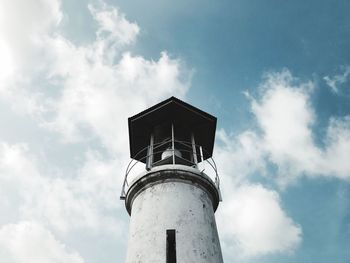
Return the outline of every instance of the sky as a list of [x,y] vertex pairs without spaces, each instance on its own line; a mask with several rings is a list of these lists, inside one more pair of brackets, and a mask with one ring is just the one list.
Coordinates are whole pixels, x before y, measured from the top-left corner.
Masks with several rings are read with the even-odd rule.
[[164,1],[96,0],[80,1],[58,0],[0,0],[0,263],[71,263],[124,262],[127,248],[129,217],[119,196],[129,156],[127,118],[171,96],[175,96],[217,117],[218,123],[213,157],[218,166],[223,200],[215,214],[225,262],[254,263],[331,262],[350,263],[350,65],[350,2],[343,0],[278,1],[274,0],[192,0]]

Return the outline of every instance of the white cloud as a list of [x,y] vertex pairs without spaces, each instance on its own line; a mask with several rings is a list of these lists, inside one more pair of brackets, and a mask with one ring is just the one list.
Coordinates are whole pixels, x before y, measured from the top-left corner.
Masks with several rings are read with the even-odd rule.
[[[315,85],[311,82],[302,82],[294,77],[287,69],[281,72],[266,74],[259,88],[260,96],[255,99],[249,95],[251,102],[251,108],[259,127],[258,131],[246,131],[236,136],[229,136],[222,131],[218,133],[218,137],[224,146],[218,149],[216,154],[222,162],[220,165],[223,169],[224,174],[235,174],[235,179],[238,183],[248,179],[252,175],[276,176],[280,186],[285,187],[289,184],[294,182],[301,176],[315,177],[320,176],[350,180],[349,162],[346,161],[350,155],[350,116],[331,117],[326,132],[321,139],[323,146],[316,144],[314,130],[317,121],[317,117],[311,103],[311,96]],[[265,170],[270,165],[276,166],[276,172]]]
[[36,185],[40,185],[40,176],[33,162],[24,154],[29,148],[25,145],[10,145],[0,142],[0,182],[1,186],[0,191],[0,210],[2,211],[2,215],[0,219],[0,224],[4,224],[18,220],[20,217],[20,213],[19,209],[23,201],[23,194],[27,191],[32,192],[34,188],[36,190]]
[[[228,192],[223,194],[230,194],[230,188],[239,186],[240,184],[248,182],[248,176],[250,176],[257,172],[261,175],[265,170],[264,149],[260,143],[260,139],[255,132],[248,130],[238,135],[228,134],[222,129],[217,132],[217,139],[220,144],[215,149],[214,155],[221,177],[222,184],[229,184]],[[223,188],[223,192],[227,189]]]
[[[31,71],[35,68],[39,68],[43,66],[37,61],[37,56],[41,54],[41,50],[36,48],[43,36],[45,36],[54,28],[59,24],[62,18],[62,13],[60,9],[61,3],[59,0],[43,0],[39,1],[35,0],[22,1],[18,0],[5,0],[0,2],[0,42],[4,43],[7,47],[6,53],[11,59],[12,66],[21,71]],[[9,59],[1,62],[1,68],[7,68]]]
[[118,215],[123,208],[118,200],[122,176],[118,170],[122,166],[118,160],[109,160],[103,159],[96,153],[87,153],[85,164],[78,173],[77,177],[71,179],[63,178],[55,178],[51,180],[45,180],[41,188],[39,193],[33,191],[27,194],[25,199],[31,201],[25,201],[21,209],[23,217],[39,221],[49,225],[54,229],[64,234],[68,234],[70,231],[86,229],[91,232],[103,233],[112,232],[116,235],[121,234],[123,230],[124,224],[120,219]]
[[280,73],[268,74],[260,88],[263,92],[261,98],[252,101],[252,110],[262,131],[259,144],[263,145],[265,154],[273,164],[277,166],[278,170],[279,181],[282,186],[294,181],[298,176],[323,176],[334,177],[344,179],[350,179],[349,166],[346,160],[350,154],[349,127],[349,117],[339,118],[332,118],[329,124],[328,131],[323,137],[324,147],[318,146],[315,141],[313,129],[316,121],[316,117],[310,101],[310,97],[313,89],[313,84],[310,82],[303,83],[294,78],[289,71],[284,71]]
[[[105,2],[100,2],[98,7],[90,4],[89,3],[88,7],[95,20],[99,23],[99,28],[97,32],[97,38],[103,42],[110,42],[112,44],[118,43],[119,44],[129,44],[134,42],[136,37],[140,30],[136,23],[131,23],[126,19],[124,14],[120,13],[116,7],[108,6]],[[108,37],[108,41],[106,41],[106,34]]]
[[289,71],[282,71],[284,72],[270,74],[266,75],[263,83],[259,88],[264,92],[259,101],[252,100],[252,110],[262,131],[261,138],[259,144],[263,145],[264,150],[271,162],[278,165],[279,173],[285,179],[291,176],[301,175],[307,171],[315,170],[321,157],[321,151],[315,146],[313,138],[312,127],[315,121],[315,115],[309,101],[309,95],[313,88],[313,84],[309,82],[299,84],[295,84],[295,80]]
[[120,205],[118,201],[119,188],[122,176],[117,172],[121,165],[119,161],[113,160],[104,160],[95,153],[89,153],[86,158],[86,162],[76,178],[70,179],[58,177],[51,178],[41,175],[34,157],[30,155],[25,145],[9,145],[2,142],[0,149],[0,182],[2,186],[0,193],[0,208],[3,213],[0,223],[5,224],[14,221],[23,219],[36,221],[49,226],[62,233],[78,229],[88,229],[95,231],[113,231],[116,235],[122,231],[123,223],[118,219],[116,212]]
[[63,263],[61,262],[70,263],[83,263],[84,261],[78,253],[67,248],[64,244],[57,240],[53,234],[42,226],[33,222],[21,222],[17,224],[11,224],[5,225],[0,228],[0,261],[8,263]]
[[42,72],[47,65],[45,59],[45,47],[43,48],[43,39],[49,36],[54,28],[58,27],[63,15],[60,8],[62,3],[58,0],[43,0],[39,1],[35,0],[22,1],[16,0],[11,1],[5,0],[0,2],[0,54],[1,58],[0,63],[0,99],[9,104],[11,108],[21,113],[32,115],[43,112],[42,93],[44,92],[38,90],[44,86],[39,79],[46,79],[42,76]]
[[13,58],[9,47],[7,43],[4,41],[0,39],[0,55],[1,59],[0,64],[0,81],[4,81],[8,78],[11,77],[14,71],[14,67]]
[[326,144],[327,146],[324,152],[323,159],[320,169],[322,174],[329,176],[335,176],[342,179],[350,180],[350,165],[349,161],[350,151],[350,115],[342,118],[331,118],[330,123],[328,127],[326,139]]
[[248,257],[257,256],[272,253],[292,253],[301,242],[301,228],[288,217],[281,207],[280,200],[277,192],[265,188],[260,185],[243,185],[233,190],[231,188],[231,194],[226,196],[224,201],[221,205],[218,215],[218,221],[222,242],[223,248],[227,255],[232,255],[229,260],[241,260]]
[[333,76],[326,76],[323,78],[326,82],[326,83],[331,89],[334,93],[339,93],[340,91],[341,85],[347,82],[350,75],[350,66],[346,66],[343,70],[344,72],[341,74],[337,74]]
[[[99,37],[93,44],[87,47],[74,45],[66,39],[59,37],[50,40],[48,44],[51,48],[51,56],[53,61],[51,71],[51,78],[58,78],[63,88],[61,96],[52,100],[54,118],[45,125],[63,134],[66,140],[71,141],[84,138],[87,130],[99,138],[106,147],[114,152],[127,148],[125,142],[127,141],[126,122],[127,117],[165,97],[175,94],[181,98],[188,89],[190,75],[181,69],[183,63],[179,60],[170,58],[164,51],[158,61],[147,60],[140,56],[135,56],[127,52],[122,53],[120,59],[110,65],[109,61],[115,61],[117,57],[113,52],[108,52],[107,57],[104,52],[100,53],[99,47],[112,40],[108,34],[103,38]],[[93,14],[98,17],[105,15],[103,10],[101,15],[94,9]],[[113,13],[118,12],[114,8]],[[114,40],[116,44],[119,40]],[[116,22],[120,22],[118,18]]]
[[323,147],[319,146],[315,141],[314,129],[317,121],[317,117],[311,103],[311,98],[314,87],[313,82],[303,82],[295,78],[287,69],[281,72],[266,74],[259,88],[260,94],[257,98],[247,95],[251,102],[251,108],[260,130],[249,130],[237,135],[228,134],[223,130],[219,130],[217,138],[219,142],[214,154],[221,177],[221,185],[224,201],[219,209],[218,218],[223,244],[223,249],[236,256],[243,258],[273,253],[289,253],[294,251],[302,241],[302,229],[287,214],[282,207],[278,192],[266,188],[258,184],[252,184],[252,180],[262,176],[270,179],[275,177],[280,187],[284,188],[302,176],[315,177],[329,177],[350,180],[350,166],[348,160],[350,153],[350,116],[330,118],[327,130],[322,139]]
[[251,179],[254,175],[263,176],[267,174],[267,167],[265,150],[260,137],[252,131],[247,131],[238,135],[228,135],[224,130],[220,130],[217,135],[219,143],[215,149],[214,157],[219,168],[219,171],[223,201],[220,205],[218,212],[216,213],[222,246],[223,250],[227,256],[226,261],[242,262],[250,258],[275,253],[292,253],[298,246],[301,242],[301,236],[302,230],[287,214],[282,207],[278,192],[266,188],[259,184],[252,184]]
[[[180,97],[184,96],[188,86],[188,82],[181,82],[182,73],[180,69],[181,62],[171,58],[164,52],[158,61],[149,61],[139,56],[133,56],[129,53],[124,53],[118,63],[111,66],[98,62],[90,63],[82,50],[77,52],[70,50],[69,46],[62,43],[61,51],[67,49],[67,55],[56,55],[65,59],[61,61],[62,69],[58,66],[55,75],[64,77],[64,89],[61,97],[53,101],[55,116],[51,122],[47,122],[46,126],[63,134],[66,140],[71,141],[84,138],[87,130],[100,139],[105,147],[115,153],[127,147],[126,119],[130,116],[163,98],[176,94]],[[72,64],[64,62],[70,57],[77,57]]]

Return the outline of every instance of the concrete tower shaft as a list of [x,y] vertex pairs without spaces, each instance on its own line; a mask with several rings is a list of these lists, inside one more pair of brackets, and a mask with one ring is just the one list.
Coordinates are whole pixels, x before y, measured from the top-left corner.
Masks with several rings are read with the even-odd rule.
[[[219,202],[219,194],[217,188],[209,177],[197,169],[182,165],[164,165],[142,175],[133,182],[126,196],[126,209],[131,212],[130,230],[126,263],[147,262],[180,262],[184,263],[203,262],[213,262],[218,263],[223,262],[214,214]],[[170,261],[169,255],[170,251],[169,246],[174,246],[174,250],[177,261]],[[173,245],[168,239],[169,231],[174,231]]]

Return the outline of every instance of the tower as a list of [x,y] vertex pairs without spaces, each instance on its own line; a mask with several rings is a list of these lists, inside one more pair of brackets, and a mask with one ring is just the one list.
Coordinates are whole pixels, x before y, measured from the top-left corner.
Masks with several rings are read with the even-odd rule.
[[[216,118],[174,97],[172,97],[160,103],[133,116],[128,119],[129,129],[130,155],[132,159],[127,169],[121,195],[121,199],[125,200],[126,209],[131,217],[130,221],[129,238],[126,263],[219,263],[223,262],[214,214],[220,201],[219,179],[217,175],[215,163],[211,158],[214,144],[216,125]],[[138,164],[142,164],[145,169],[135,175],[133,172]],[[211,176],[203,172],[210,168],[213,172]]]

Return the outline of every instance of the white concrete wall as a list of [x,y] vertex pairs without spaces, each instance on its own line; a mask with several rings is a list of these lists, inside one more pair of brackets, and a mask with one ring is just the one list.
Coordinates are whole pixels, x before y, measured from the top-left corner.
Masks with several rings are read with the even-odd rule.
[[207,193],[199,187],[179,181],[169,181],[154,185],[146,189],[137,196],[132,206],[127,257],[126,263],[166,263],[166,229],[176,229],[176,251],[178,263],[223,263],[212,203]]

